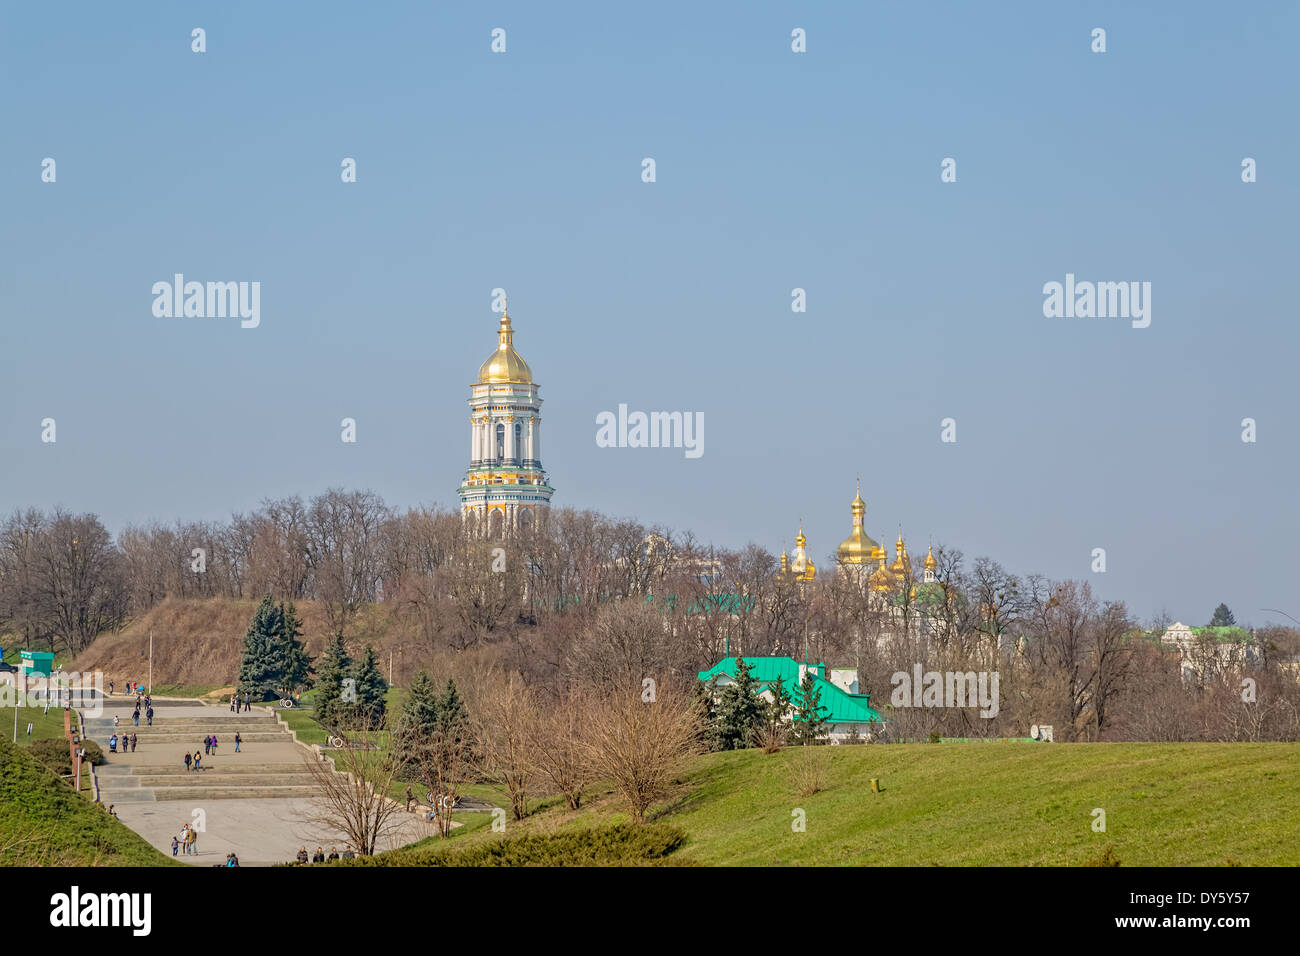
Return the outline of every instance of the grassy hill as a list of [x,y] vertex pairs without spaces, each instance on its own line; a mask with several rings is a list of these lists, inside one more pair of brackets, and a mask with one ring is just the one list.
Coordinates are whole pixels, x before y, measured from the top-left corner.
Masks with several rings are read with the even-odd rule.
[[[995,744],[971,743],[814,748],[826,763],[826,789],[809,796],[799,796],[791,780],[802,755],[796,747],[771,756],[754,750],[705,755],[693,761],[674,798],[651,816],[686,832],[686,843],[672,855],[673,862],[718,865],[997,865],[1077,866],[1095,864],[1109,846],[1122,865],[1295,865],[1300,862],[1300,746],[1293,744]],[[616,796],[601,789],[576,813],[548,800],[524,822],[509,822],[507,837],[603,826],[627,819]],[[466,835],[464,846],[503,838],[485,830]],[[1106,833],[1092,831],[1095,808],[1106,812]],[[797,808],[806,814],[806,832],[791,830]],[[872,793],[868,782],[879,777],[882,793]]]
[[0,866],[86,866],[161,866],[182,865],[163,855],[127,827],[109,817],[105,811],[79,795],[24,750],[0,738]]
[[[118,632],[102,634],[70,664],[69,669],[90,673],[103,671],[105,681],[115,680],[120,694],[127,680],[147,681],[149,636],[153,630],[153,680],[155,687],[193,693],[231,685],[237,677],[243,639],[259,601],[251,599],[190,599],[168,598]],[[348,633],[350,649],[371,641],[379,649],[402,636],[383,607],[364,607]],[[315,601],[297,602],[296,608],[304,623],[304,640],[311,655],[321,654],[329,630],[323,606]]]

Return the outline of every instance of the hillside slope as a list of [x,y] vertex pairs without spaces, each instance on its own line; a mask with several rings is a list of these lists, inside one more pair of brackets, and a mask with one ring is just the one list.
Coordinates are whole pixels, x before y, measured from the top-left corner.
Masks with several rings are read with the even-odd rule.
[[8,740],[0,739],[0,866],[178,866],[121,823],[111,819],[103,809],[79,796],[50,770]]
[[[1080,866],[1095,862],[1110,845],[1123,866],[1300,865],[1300,745],[1287,743],[1245,744],[1070,744],[966,743],[811,748],[825,764],[826,787],[813,795],[800,797],[793,782],[803,748],[788,748],[773,756],[754,749],[695,757],[673,798],[650,817],[685,830],[688,842],[673,856],[685,862],[715,865],[941,865]],[[523,822],[509,824],[511,834],[556,832],[626,819],[621,800],[606,789],[598,789],[575,814],[551,801]],[[1093,831],[1095,809],[1105,810],[1106,832]],[[803,811],[806,830],[795,831],[796,811]],[[475,841],[501,838],[487,832],[468,836]],[[883,792],[871,793],[870,778],[878,778]]]
[[[120,690],[126,680],[143,681],[148,678],[149,634],[153,631],[153,684],[228,686],[237,678],[243,639],[259,601],[218,598],[200,600],[168,598],[134,621],[121,632],[100,635],[70,666],[71,670],[89,673],[103,671],[105,681],[115,679]],[[370,640],[381,649],[393,628],[382,609],[366,608],[348,633],[349,648]],[[303,638],[311,655],[320,655],[329,632],[323,607],[318,602],[306,601],[295,605],[304,625]]]

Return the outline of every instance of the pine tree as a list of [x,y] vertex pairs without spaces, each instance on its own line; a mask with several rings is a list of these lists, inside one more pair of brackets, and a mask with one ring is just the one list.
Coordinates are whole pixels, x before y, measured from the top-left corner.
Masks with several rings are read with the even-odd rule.
[[349,723],[354,709],[354,704],[343,701],[344,679],[352,674],[353,663],[346,650],[341,632],[335,632],[331,637],[320,659],[316,685],[315,711],[317,721],[328,727],[342,727]]
[[752,667],[741,657],[737,657],[734,681],[725,686],[720,694],[717,706],[717,727],[716,738],[719,750],[742,749],[751,746],[763,719],[763,703],[756,695],[757,683],[752,675]]
[[821,706],[819,689],[812,671],[807,670],[795,696],[795,706],[793,728],[793,736],[796,744],[814,744],[826,726],[829,713]]
[[434,737],[445,754],[457,753],[468,738],[470,733],[468,712],[453,680],[449,678],[443,693],[438,702],[438,711]]
[[775,680],[769,683],[769,690],[774,698],[767,704],[763,717],[769,729],[775,734],[785,720],[792,706],[792,700],[785,687],[783,680],[778,676]]
[[439,718],[439,694],[436,686],[425,671],[421,670],[415,676],[411,684],[399,718],[397,739],[400,751],[398,755],[407,768],[419,765],[421,755],[432,745]]
[[1235,626],[1235,617],[1231,611],[1225,603],[1220,603],[1215,610],[1209,625],[1213,627],[1228,626]]
[[284,644],[281,638],[284,617],[268,593],[260,603],[251,621],[244,640],[238,682],[238,691],[250,693],[258,701],[273,698],[277,688],[281,687],[286,667]]
[[376,729],[383,726],[385,716],[388,685],[380,670],[377,654],[372,645],[367,644],[362,657],[354,667],[354,676],[356,683],[356,714],[361,723],[369,729]]
[[282,684],[288,695],[312,686],[313,661],[300,638],[302,627],[301,619],[297,616],[295,607],[292,601],[286,606],[281,603],[282,631],[280,636],[285,664],[285,670],[282,680]]

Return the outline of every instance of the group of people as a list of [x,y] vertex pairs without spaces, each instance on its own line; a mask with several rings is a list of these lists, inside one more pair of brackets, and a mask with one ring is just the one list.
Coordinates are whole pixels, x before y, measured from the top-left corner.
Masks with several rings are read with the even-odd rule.
[[[134,692],[138,697],[141,692],[142,686],[139,682],[133,681],[126,681],[125,695],[129,696]],[[115,689],[115,681],[111,679],[108,681],[109,696],[113,696]]]
[[350,847],[345,847],[341,856],[335,847],[331,847],[330,851],[327,856],[322,847],[318,846],[314,854],[309,855],[306,847],[302,845],[296,856],[298,864],[314,863],[322,863],[328,860],[349,859],[354,859],[355,855]]
[[186,855],[197,855],[197,830],[187,822],[183,827],[179,838],[174,836],[172,842],[172,852],[174,857],[178,855],[178,850]]
[[231,712],[239,713],[242,711],[251,711],[251,698],[250,693],[246,692],[241,696],[238,694],[232,694],[230,701],[230,708]]
[[[122,753],[135,752],[137,744],[137,736],[134,732],[129,735],[122,735],[120,741],[122,745]],[[110,753],[118,753],[119,736],[115,731],[109,738],[109,749]]]

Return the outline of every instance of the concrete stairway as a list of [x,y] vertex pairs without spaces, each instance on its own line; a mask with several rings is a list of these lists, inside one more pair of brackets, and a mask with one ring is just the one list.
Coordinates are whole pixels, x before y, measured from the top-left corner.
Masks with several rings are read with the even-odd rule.
[[[153,726],[131,724],[132,707],[105,707],[103,716],[86,719],[84,733],[102,746],[108,762],[97,769],[102,801],[105,805],[177,800],[192,801],[278,797],[313,797],[319,792],[308,766],[308,755],[269,711],[259,709],[235,715],[226,708],[196,704],[189,707],[156,708]],[[183,760],[186,753],[203,752],[203,738],[214,733],[220,742],[216,753],[203,755],[201,771],[186,770]],[[109,754],[107,743],[115,729],[120,738],[137,734],[137,749],[133,752]],[[234,753],[234,733],[241,735],[241,753]],[[119,725],[114,729],[113,713],[119,716]]]

